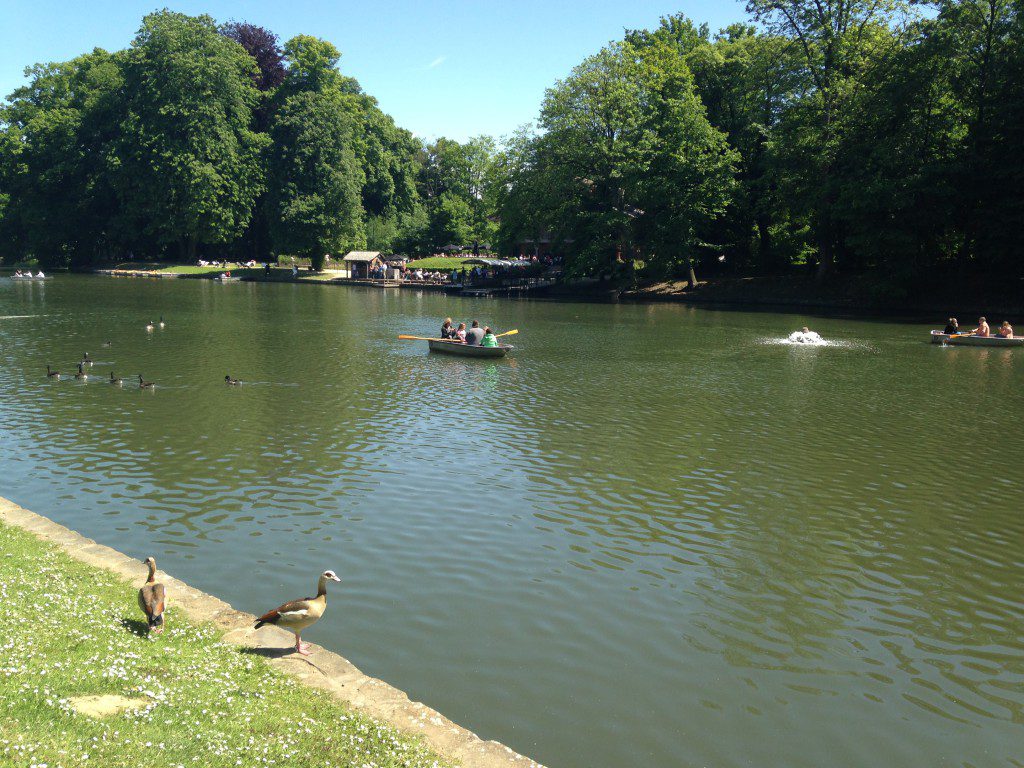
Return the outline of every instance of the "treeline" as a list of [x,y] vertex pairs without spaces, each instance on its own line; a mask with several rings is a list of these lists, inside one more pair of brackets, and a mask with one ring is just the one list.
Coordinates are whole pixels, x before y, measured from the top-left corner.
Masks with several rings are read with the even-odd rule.
[[339,51],[328,42],[303,34],[281,44],[272,32],[247,23],[216,24],[213,19],[163,11],[147,16],[129,49],[112,53],[98,49],[67,62],[32,66],[29,84],[15,91],[0,108],[0,255],[16,260],[34,256],[46,265],[79,267],[127,257],[193,259],[203,254],[266,258],[273,252],[308,257],[317,265],[325,256],[365,247],[426,253],[447,245],[488,241],[495,229],[482,207],[480,180],[495,147],[490,139],[421,143],[386,116],[356,82],[338,71]]
[[448,245],[489,244],[509,255],[547,246],[564,257],[568,274],[635,278],[694,277],[695,271],[774,275],[810,267],[821,276],[872,273],[898,296],[930,276],[1020,278],[1019,239],[1024,219],[1024,0],[830,0],[750,0],[748,21],[714,33],[681,15],[666,17],[654,30],[629,30],[548,89],[537,121],[497,145],[491,138],[421,142],[382,113],[374,99],[338,70],[339,52],[328,42],[302,35],[283,43],[260,27],[165,12],[148,15],[130,49],[113,53],[97,50],[68,62],[32,67],[30,82],[0,106],[0,252],[56,264],[84,265],[115,258],[191,257],[206,252],[261,258],[278,253],[312,258],[363,247],[415,254],[433,253]]
[[649,276],[692,276],[693,265],[740,275],[780,273],[805,264],[821,275],[873,272],[898,295],[930,273],[951,276],[1021,276],[1020,237],[1024,217],[1024,3],[1012,0],[945,0],[931,4],[878,0],[752,0],[747,7],[752,24],[735,24],[714,35],[681,15],[664,18],[657,29],[631,31],[582,63],[547,92],[536,128],[519,133],[498,160],[503,173],[496,194],[503,243],[549,235],[569,254],[569,267],[579,274],[613,274],[638,269]]

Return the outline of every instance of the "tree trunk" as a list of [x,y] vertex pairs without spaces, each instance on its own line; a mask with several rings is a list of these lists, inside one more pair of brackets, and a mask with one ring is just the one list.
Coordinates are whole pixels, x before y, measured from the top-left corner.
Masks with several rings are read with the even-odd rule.
[[692,290],[697,287],[697,280],[692,260],[688,260],[688,287]]

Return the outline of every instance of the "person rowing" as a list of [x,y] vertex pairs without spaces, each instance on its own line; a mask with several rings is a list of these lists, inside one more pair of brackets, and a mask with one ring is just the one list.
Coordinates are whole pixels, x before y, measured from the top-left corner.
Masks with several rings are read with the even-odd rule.
[[951,317],[943,331],[944,334],[950,335],[954,335],[960,332],[957,319],[953,317]]
[[989,337],[991,334],[990,328],[985,317],[984,316],[979,318],[979,325],[969,333],[979,337]]
[[443,322],[441,327],[440,338],[447,340],[454,338],[455,331],[452,320],[449,316]]

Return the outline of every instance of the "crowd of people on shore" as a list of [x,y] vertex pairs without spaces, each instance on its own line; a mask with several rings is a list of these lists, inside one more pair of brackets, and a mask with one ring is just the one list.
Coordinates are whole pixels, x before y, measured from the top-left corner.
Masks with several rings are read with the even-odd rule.
[[495,347],[499,346],[497,338],[490,327],[481,327],[477,320],[473,320],[467,330],[466,322],[461,322],[456,326],[450,317],[442,323],[440,338],[449,341],[486,347]]
[[983,316],[979,318],[977,327],[968,331],[961,330],[958,323],[958,320],[954,317],[949,318],[948,322],[943,331],[945,335],[971,335],[984,338],[993,336],[997,337],[1010,339],[1014,338],[1013,329],[1009,321],[1004,320],[994,335],[992,332],[986,318]]

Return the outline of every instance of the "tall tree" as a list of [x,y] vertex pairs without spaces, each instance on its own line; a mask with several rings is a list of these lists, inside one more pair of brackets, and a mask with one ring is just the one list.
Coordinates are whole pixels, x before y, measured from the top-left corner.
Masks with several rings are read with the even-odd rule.
[[272,145],[268,202],[273,240],[278,251],[308,257],[316,269],[322,268],[325,255],[361,246],[365,243],[361,190],[364,179],[354,151],[353,118],[344,90],[344,81],[336,67],[340,55],[331,44],[307,36],[289,40],[285,47],[289,70],[283,87],[287,94],[276,113],[271,128]]
[[788,140],[808,166],[801,172],[801,186],[796,190],[806,198],[814,211],[814,225],[818,249],[818,275],[823,278],[832,270],[842,239],[835,222],[834,210],[838,196],[835,174],[838,149],[846,122],[852,115],[853,98],[863,84],[866,71],[886,65],[903,43],[911,16],[909,0],[749,0],[747,10],[773,34],[793,40],[800,51],[809,91],[793,112],[793,131]]
[[137,225],[159,244],[177,244],[181,257],[193,260],[200,244],[221,244],[234,239],[244,230],[263,184],[258,159],[266,140],[252,129],[252,110],[258,95],[251,79],[257,65],[241,46],[219,34],[213,19],[163,11],[146,16],[123,67],[127,107],[118,142],[115,186],[129,225]]

